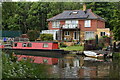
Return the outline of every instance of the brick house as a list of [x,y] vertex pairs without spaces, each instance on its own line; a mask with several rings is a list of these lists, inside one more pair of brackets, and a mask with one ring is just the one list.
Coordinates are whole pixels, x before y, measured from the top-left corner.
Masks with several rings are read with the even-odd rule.
[[43,30],[42,33],[49,33],[53,34],[54,38],[54,40],[63,41],[80,41],[87,40],[95,38],[95,37],[97,34],[99,38],[102,36],[107,35],[109,36],[110,35],[110,31],[109,28],[105,28],[105,21],[106,23],[105,19],[92,12],[92,10],[91,9],[87,9],[87,11],[85,6],[83,6],[83,10],[66,10],[59,14],[49,19],[47,19],[48,23],[48,29],[50,30]]

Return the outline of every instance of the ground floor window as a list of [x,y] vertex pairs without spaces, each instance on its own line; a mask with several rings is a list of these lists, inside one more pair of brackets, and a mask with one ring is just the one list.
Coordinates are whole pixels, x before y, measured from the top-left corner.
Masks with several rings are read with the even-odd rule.
[[101,36],[105,36],[105,32],[101,32],[100,34]]
[[70,34],[70,32],[69,31],[65,31],[65,36],[69,36]]
[[93,31],[86,31],[85,34],[85,40],[87,40],[95,38],[94,33]]

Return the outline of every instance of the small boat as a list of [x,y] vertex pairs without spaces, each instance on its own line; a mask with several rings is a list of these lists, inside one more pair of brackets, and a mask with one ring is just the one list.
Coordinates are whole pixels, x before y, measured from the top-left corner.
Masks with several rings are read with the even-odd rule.
[[104,56],[104,54],[100,54],[92,51],[84,51],[84,55],[88,57],[99,58],[103,58]]

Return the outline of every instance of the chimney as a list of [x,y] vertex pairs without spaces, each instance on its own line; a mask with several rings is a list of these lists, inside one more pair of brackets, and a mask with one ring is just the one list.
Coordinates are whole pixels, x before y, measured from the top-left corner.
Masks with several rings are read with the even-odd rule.
[[84,2],[83,7],[83,11],[86,11],[86,4]]

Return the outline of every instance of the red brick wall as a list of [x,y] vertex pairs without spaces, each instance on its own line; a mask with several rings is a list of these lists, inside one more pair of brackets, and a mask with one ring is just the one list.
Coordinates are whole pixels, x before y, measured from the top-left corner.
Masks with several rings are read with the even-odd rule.
[[79,20],[79,24],[81,25],[81,31],[96,31],[97,29],[97,20],[91,20],[91,27],[84,27],[84,21],[86,20]]
[[65,21],[60,21],[60,24],[63,25],[65,24]]
[[[104,21],[96,20],[91,20],[91,27],[84,27],[84,21],[86,20],[79,20],[79,25],[81,26],[79,26],[81,29],[81,31],[96,31],[98,27],[99,28],[105,28],[105,22]],[[52,22],[49,22],[48,25],[48,29],[51,30],[57,30],[61,28],[52,28]],[[64,25],[65,23],[65,21],[60,21],[60,25]]]
[[105,22],[103,21],[97,20],[97,27],[100,28],[105,28]]

